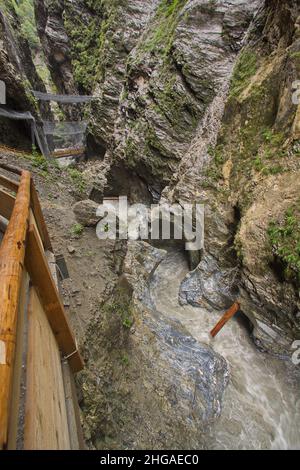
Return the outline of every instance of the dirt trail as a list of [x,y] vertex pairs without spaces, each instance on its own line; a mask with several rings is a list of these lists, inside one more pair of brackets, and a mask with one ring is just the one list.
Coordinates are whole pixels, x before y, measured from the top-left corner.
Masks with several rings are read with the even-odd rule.
[[[50,164],[46,172],[36,167],[20,154],[7,153],[0,150],[1,161],[31,171],[38,193],[55,254],[62,255],[65,259],[70,277],[61,282],[61,292],[66,310],[69,316],[77,337],[79,341],[83,340],[84,334],[89,322],[97,312],[102,299],[105,294],[114,284],[117,275],[113,272],[112,253],[112,247],[109,243],[97,240],[95,227],[84,228],[81,234],[77,235],[72,232],[76,223],[75,217],[72,208],[79,196],[74,189],[74,185],[66,170],[61,170]],[[2,174],[12,177],[11,173],[7,174],[1,169]]]

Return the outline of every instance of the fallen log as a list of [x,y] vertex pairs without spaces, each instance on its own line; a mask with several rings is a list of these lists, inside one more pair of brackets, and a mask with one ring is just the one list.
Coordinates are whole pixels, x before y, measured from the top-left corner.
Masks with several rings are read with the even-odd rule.
[[230,318],[231,318],[237,313],[240,308],[240,304],[237,302],[236,302],[227,310],[219,321],[211,331],[210,334],[213,337],[215,337],[218,333],[220,331]]

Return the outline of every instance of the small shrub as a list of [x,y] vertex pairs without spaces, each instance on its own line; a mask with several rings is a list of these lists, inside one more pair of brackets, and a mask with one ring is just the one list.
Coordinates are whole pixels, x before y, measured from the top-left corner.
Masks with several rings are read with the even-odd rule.
[[294,207],[290,207],[285,214],[282,222],[272,221],[269,225],[267,232],[272,249],[273,255],[283,263],[284,275],[287,280],[293,280],[300,284],[300,219],[299,214]]
[[71,228],[71,232],[72,234],[77,236],[81,236],[84,230],[84,226],[82,224],[78,223],[74,224]]
[[86,189],[86,182],[82,173],[78,170],[73,168],[69,168],[68,171],[70,178],[71,176],[72,181],[74,184],[76,189],[79,193],[83,193]]

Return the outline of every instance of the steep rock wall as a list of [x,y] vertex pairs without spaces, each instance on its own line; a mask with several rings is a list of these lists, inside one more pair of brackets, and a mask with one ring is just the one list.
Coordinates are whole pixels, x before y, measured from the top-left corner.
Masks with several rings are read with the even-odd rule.
[[[194,149],[198,155],[194,160],[186,158],[165,195],[173,200],[200,200],[206,202],[206,230],[205,249],[201,262],[189,280],[184,281],[182,288],[182,300],[195,304],[195,299],[200,299],[209,306],[226,308],[239,296],[243,310],[254,324],[254,336],[259,346],[275,353],[290,355],[292,341],[299,336],[299,136],[299,107],[292,102],[293,89],[292,85],[299,75],[299,4],[293,1],[273,2],[266,1],[254,20],[245,45],[239,56],[231,81],[223,118],[217,142],[207,142],[203,147],[203,128],[201,144],[195,138]],[[202,280],[213,272],[215,296],[211,296]]]

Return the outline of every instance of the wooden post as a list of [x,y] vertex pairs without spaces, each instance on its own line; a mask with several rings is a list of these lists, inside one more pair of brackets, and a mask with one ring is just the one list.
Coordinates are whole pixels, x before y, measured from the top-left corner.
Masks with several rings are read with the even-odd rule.
[[235,315],[240,308],[240,304],[237,302],[236,302],[227,310],[219,321],[211,331],[210,334],[214,338],[223,327],[227,322],[227,321]]
[[29,219],[30,201],[30,188],[31,176],[28,171],[23,171],[21,175],[21,179],[12,214],[6,231],[0,247],[0,297],[1,301],[0,312],[0,425],[0,449],[4,449],[7,447],[8,435],[8,428],[11,398],[14,360],[16,339],[18,306],[24,262],[26,237]]

